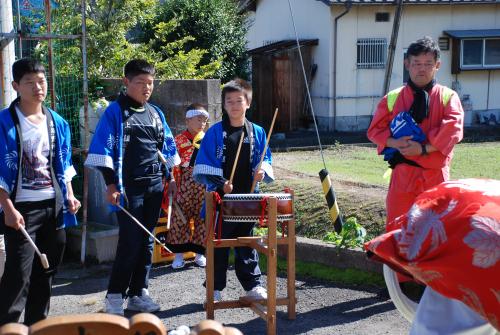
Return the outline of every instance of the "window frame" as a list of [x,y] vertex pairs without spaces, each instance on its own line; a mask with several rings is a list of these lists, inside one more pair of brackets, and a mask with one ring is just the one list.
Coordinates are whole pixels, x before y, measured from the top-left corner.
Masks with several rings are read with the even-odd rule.
[[[460,59],[459,64],[460,70],[483,70],[500,69],[500,63],[496,64],[485,64],[486,54],[486,40],[499,40],[500,42],[500,37],[478,37],[472,38],[461,38],[459,41],[459,47],[460,51],[459,58]],[[464,64],[464,42],[473,40],[481,40],[482,42],[481,50],[482,54],[481,64],[476,64],[470,65]]]
[[[381,38],[375,37],[371,38],[370,37],[366,38],[356,38],[356,66],[357,70],[372,69],[385,69],[387,65],[387,57],[388,45],[387,38]],[[377,59],[377,62],[373,61],[375,57],[380,55],[382,59]],[[359,50],[364,49],[372,48],[367,54],[367,50]],[[369,44],[370,41],[374,44]],[[371,57],[370,59],[367,57]],[[370,60],[369,62],[366,60]]]

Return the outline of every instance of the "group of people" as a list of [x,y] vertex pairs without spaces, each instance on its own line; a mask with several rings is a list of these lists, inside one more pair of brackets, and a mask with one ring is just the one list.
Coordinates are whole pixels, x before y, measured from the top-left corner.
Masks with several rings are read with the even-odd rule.
[[[154,87],[155,68],[145,60],[136,59],[126,63],[123,79],[126,91],[107,107],[96,128],[84,165],[100,170],[106,183],[106,198],[117,215],[119,226],[119,240],[105,300],[105,312],[123,316],[125,299],[129,310],[149,312],[159,311],[160,307],[148,294],[148,281],[154,243],[120,207],[125,208],[152,233],[164,202],[173,198],[172,223],[165,242],[176,254],[172,268],[184,267],[183,252],[196,251],[196,264],[205,266],[204,251],[205,231],[203,198],[204,190],[217,192],[221,196],[230,193],[249,193],[253,181],[270,182],[274,179],[269,148],[264,152],[266,137],[264,129],[246,119],[246,112],[252,103],[252,89],[248,83],[240,79],[231,80],[222,88],[223,119],[205,131],[210,114],[201,104],[195,103],[186,108],[186,130],[174,138],[160,109],[148,102]],[[0,285],[0,325],[17,321],[25,308],[25,323],[29,325],[48,316],[51,281],[62,256],[65,241],[64,228],[76,224],[75,214],[81,205],[72,193],[71,178],[76,174],[71,161],[70,131],[67,122],[53,111],[42,106],[48,89],[43,67],[32,59],[21,59],[13,65],[14,80],[13,85],[20,97],[0,113],[0,203],[3,210],[7,259]],[[392,173],[387,198],[387,232],[397,236],[406,228],[400,219],[415,209],[415,202],[421,194],[448,180],[453,148],[463,137],[463,111],[458,94],[435,81],[440,65],[440,52],[437,43],[427,36],[409,45],[405,65],[409,73],[407,85],[390,92],[380,101],[368,130],[368,136],[389,164]],[[235,268],[238,280],[251,298],[264,299],[268,296],[262,285],[257,252],[250,247],[237,247],[235,251]],[[467,322],[460,323],[461,329],[451,329],[447,323],[439,322],[440,313],[425,313],[425,309],[450,299],[428,288],[422,309],[412,329],[415,334],[449,334],[468,329]],[[229,249],[219,248],[215,250],[214,301],[222,300],[221,291],[225,288]],[[232,238],[252,235],[253,224],[222,221],[219,238]],[[25,238],[17,231],[22,225],[26,228],[41,250],[49,256],[50,268],[45,271]],[[461,315],[468,314],[477,323],[473,310],[461,307]],[[376,253],[379,242],[368,243],[366,248]],[[229,178],[236,163],[235,177]],[[385,261],[395,258],[389,254]]]
[[[136,219],[153,234],[164,200],[172,198],[172,220],[166,243],[176,254],[172,267],[181,268],[184,264],[182,256],[185,251],[196,251],[195,263],[205,267],[204,246],[205,238],[203,190],[215,191],[222,197],[228,193],[250,193],[252,180],[269,182],[273,180],[270,149],[266,148],[263,164],[258,164],[265,147],[266,135],[263,128],[247,120],[245,115],[252,101],[252,88],[246,81],[237,78],[225,84],[222,91],[224,119],[204,132],[210,115],[202,104],[194,103],[186,108],[186,130],[174,138],[162,110],[148,102],[154,89],[155,67],[143,59],[134,59],[125,64],[123,82],[126,90],[106,108],[97,125],[87,155],[85,166],[100,170],[106,185],[105,194],[111,210],[116,212],[119,228],[118,244],[104,303],[104,312],[124,316],[125,300],[130,311],[156,312],[161,308],[149,295],[148,282],[152,261],[153,241],[132,218]],[[0,326],[10,322],[18,322],[24,309],[24,323],[30,325],[48,316],[52,281],[63,256],[65,244],[65,228],[76,225],[76,214],[81,205],[72,192],[71,179],[77,174],[72,164],[71,134],[68,123],[55,112],[43,105],[47,92],[45,69],[36,59],[24,58],[13,63],[13,86],[19,96],[8,108],[0,112],[0,185],[1,225],[5,236],[6,254],[5,271],[0,282]],[[268,295],[262,285],[257,253],[253,248],[243,247],[235,249],[236,274],[248,296],[264,300]],[[220,300],[226,281],[229,250],[220,250],[215,257],[215,300]],[[233,238],[253,235],[253,226],[223,221],[223,238]],[[19,231],[24,227],[41,252],[47,255],[50,267],[45,269],[26,238]],[[238,166],[234,177],[229,180],[234,164]]]

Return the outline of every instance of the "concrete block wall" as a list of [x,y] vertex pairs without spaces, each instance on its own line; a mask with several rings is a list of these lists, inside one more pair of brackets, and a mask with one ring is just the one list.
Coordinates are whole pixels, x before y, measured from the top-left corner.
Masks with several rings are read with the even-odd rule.
[[[160,107],[164,112],[168,123],[174,135],[182,132],[185,128],[185,109],[189,104],[197,102],[206,106],[210,116],[210,123],[212,124],[220,120],[222,116],[221,101],[221,87],[220,80],[216,79],[208,79],[206,80],[156,80],[154,90],[150,102]],[[103,84],[106,97],[112,96],[116,96],[122,86],[122,79],[101,79]]]

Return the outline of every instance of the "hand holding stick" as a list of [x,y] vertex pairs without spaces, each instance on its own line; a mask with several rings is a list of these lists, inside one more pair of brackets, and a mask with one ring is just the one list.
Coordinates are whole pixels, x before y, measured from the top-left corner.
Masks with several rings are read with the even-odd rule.
[[257,173],[260,169],[266,153],[275,122],[278,112],[278,108],[276,108],[275,111],[270,128],[270,129],[268,133],[264,149],[261,156],[260,161],[255,171],[251,188],[250,193],[253,193],[255,189],[257,181],[256,178]]
[[21,225],[20,230],[25,237],[32,246],[39,257],[42,265],[44,269],[48,269],[49,267],[49,263],[46,255],[40,252],[38,248],[29,235],[25,229],[25,227]]
[[116,204],[116,206],[122,210],[125,213],[140,227],[149,235],[169,253],[174,253],[169,249],[160,241],[147,229],[129,212],[122,206],[120,204]]

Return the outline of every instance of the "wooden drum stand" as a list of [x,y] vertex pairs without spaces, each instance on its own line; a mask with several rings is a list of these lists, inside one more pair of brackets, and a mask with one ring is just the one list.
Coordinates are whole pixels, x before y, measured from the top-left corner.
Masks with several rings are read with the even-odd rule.
[[[206,192],[205,196],[206,206],[206,220],[207,234],[206,257],[207,261],[206,268],[206,301],[205,306],[207,319],[214,319],[214,311],[217,309],[250,308],[267,322],[267,335],[276,335],[276,305],[286,305],[289,320],[296,318],[295,271],[295,245],[296,241],[295,230],[295,222],[293,216],[293,192],[289,191],[291,198],[291,213],[282,237],[277,237],[277,225],[279,216],[278,209],[278,194],[259,194],[267,199],[268,236],[259,237],[241,237],[233,239],[214,239],[214,212],[216,205],[213,193]],[[267,300],[256,300],[246,297],[241,297],[237,300],[219,301],[214,303],[214,248],[220,248],[247,246],[255,249],[267,257]],[[278,298],[276,293],[277,259],[278,245],[287,245],[287,296],[283,298]],[[261,213],[253,213],[258,217]]]

